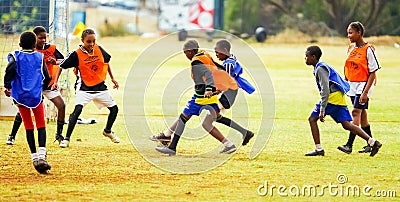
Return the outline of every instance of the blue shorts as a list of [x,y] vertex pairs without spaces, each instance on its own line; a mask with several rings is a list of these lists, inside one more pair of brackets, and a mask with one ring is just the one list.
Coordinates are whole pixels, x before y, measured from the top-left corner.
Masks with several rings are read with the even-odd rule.
[[[336,123],[340,123],[346,121],[352,121],[352,118],[347,106],[344,106],[336,105],[328,103],[326,108],[325,109],[325,115],[329,115],[333,118]],[[318,117],[319,117],[320,109],[320,103],[318,103],[315,108],[311,114],[311,116]]]
[[352,104],[353,104],[353,108],[362,109],[368,109],[369,98],[367,101],[364,105],[362,105],[359,103],[360,97],[361,95],[359,94],[354,95],[356,96],[350,96]]
[[220,112],[220,110],[218,104],[214,104],[202,105],[195,103],[195,96],[192,97],[192,98],[187,104],[183,111],[183,113],[190,116],[194,115],[199,116],[202,110],[204,109],[209,110],[213,110],[218,113]]

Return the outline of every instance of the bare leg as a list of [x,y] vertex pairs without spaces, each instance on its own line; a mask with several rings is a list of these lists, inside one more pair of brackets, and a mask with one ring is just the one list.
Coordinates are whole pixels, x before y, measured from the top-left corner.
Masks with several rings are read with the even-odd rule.
[[221,132],[215,127],[209,132],[214,138],[215,138],[219,141],[222,142],[225,138]]
[[348,130],[353,133],[359,136],[365,140],[368,141],[370,137],[369,136],[368,134],[364,132],[361,128],[353,124],[348,121],[345,121],[341,123],[344,129]]
[[49,101],[52,101],[57,108],[57,120],[56,137],[55,137],[60,143],[64,138],[62,135],[63,128],[65,123],[65,109],[66,107],[64,101],[61,96],[58,96],[54,98]]
[[309,124],[310,124],[311,131],[313,138],[315,144],[320,144],[320,134],[317,122],[318,121],[318,117],[310,116],[308,120],[309,120]]
[[368,118],[367,111],[366,109],[363,109],[361,113],[361,118],[360,123],[362,128],[363,127],[368,126],[369,124]]
[[50,100],[51,101],[53,102],[57,109],[58,110],[57,115],[57,120],[60,121],[64,121],[65,119],[65,109],[66,107],[64,101],[61,97],[62,96],[58,96]]
[[362,112],[364,110],[355,108],[352,111],[352,115],[353,119],[352,123],[357,126],[359,126],[360,125]]

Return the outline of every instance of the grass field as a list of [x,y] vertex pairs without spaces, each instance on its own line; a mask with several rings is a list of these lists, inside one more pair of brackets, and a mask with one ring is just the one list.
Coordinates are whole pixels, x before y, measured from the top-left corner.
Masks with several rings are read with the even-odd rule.
[[[157,153],[154,149],[155,143],[145,139],[141,143],[149,146],[146,154],[139,153],[131,143],[130,137],[138,137],[127,133],[126,125],[143,118],[145,114],[132,115],[132,122],[125,123],[123,115],[124,89],[126,82],[130,82],[129,74],[130,68],[142,51],[156,39],[142,39],[135,37],[103,38],[98,40],[112,56],[111,64],[115,75],[121,86],[120,90],[110,90],[121,110],[113,129],[123,141],[119,144],[115,144],[101,135],[108,113],[107,109],[98,110],[92,103],[86,106],[81,116],[85,118],[94,117],[99,123],[90,125],[76,125],[69,148],[62,149],[52,142],[56,123],[48,123],[48,161],[53,167],[48,175],[40,175],[33,168],[23,130],[19,130],[14,146],[5,145],[5,141],[11,129],[12,121],[0,120],[0,201],[186,201],[190,200],[213,201],[262,201],[266,200],[287,201],[380,201],[389,200],[398,201],[400,197],[400,170],[398,153],[400,149],[399,126],[400,70],[398,57],[400,50],[391,46],[376,44],[377,52],[382,68],[378,73],[378,82],[371,100],[369,114],[373,135],[382,142],[383,146],[378,154],[372,158],[365,154],[352,153],[348,155],[338,151],[336,147],[346,142],[348,133],[330,118],[320,126],[322,143],[326,153],[326,157],[305,157],[304,153],[313,150],[314,146],[307,119],[319,96],[312,73],[312,67],[304,65],[304,49],[311,44],[250,43],[252,47],[264,63],[271,78],[275,94],[275,106],[262,106],[275,108],[275,113],[272,133],[266,146],[257,158],[253,159],[248,158],[254,139],[250,140],[250,145],[239,149],[228,161],[212,170],[198,174],[182,175],[167,172],[153,164],[154,160],[163,161],[188,160],[183,156],[168,157]],[[322,59],[332,65],[341,73],[344,62],[347,41],[341,38],[338,45],[321,42],[323,53]],[[257,131],[260,123],[261,112],[256,110],[259,103],[255,95],[247,95],[250,107],[249,116],[238,121],[246,124],[258,135],[269,135],[267,131]],[[146,106],[147,120],[154,121],[151,132],[158,132],[165,129],[165,125],[156,114],[158,93],[148,92]],[[203,150],[202,145],[194,145],[183,140],[178,147],[178,153],[194,153]],[[320,196],[295,196],[297,188],[314,186]],[[181,54],[176,56],[171,64],[171,68],[187,68],[188,60]],[[361,189],[360,196],[346,195],[346,189],[356,187]],[[133,132],[146,137],[150,135],[145,128],[137,127]],[[205,147],[215,146],[219,143],[212,139],[205,139]],[[366,143],[357,137],[354,147],[356,151]],[[240,136],[220,125],[216,125],[225,133],[234,134],[232,138]],[[67,107],[67,114],[72,112],[74,104],[73,97]],[[222,157],[218,154],[210,154],[209,162]],[[343,185],[338,182],[338,176],[348,179]],[[184,106],[184,102],[180,100],[170,102],[179,102],[179,110]],[[142,156],[151,156],[151,162]],[[168,115],[175,117],[179,111]],[[240,61],[244,56],[237,55]]]

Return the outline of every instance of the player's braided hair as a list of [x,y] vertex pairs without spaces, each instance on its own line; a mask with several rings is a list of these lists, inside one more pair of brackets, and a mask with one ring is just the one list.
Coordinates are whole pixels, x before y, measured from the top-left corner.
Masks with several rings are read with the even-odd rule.
[[361,36],[363,36],[365,31],[364,27],[362,23],[358,21],[354,22],[351,22],[349,26],[352,30],[353,29],[358,32],[361,32]]
[[46,32],[47,32],[45,28],[42,26],[36,26],[33,30],[33,31],[37,36],[39,33]]
[[95,34],[94,30],[93,30],[89,28],[86,29],[82,32],[81,39],[84,39],[87,35],[94,34]]

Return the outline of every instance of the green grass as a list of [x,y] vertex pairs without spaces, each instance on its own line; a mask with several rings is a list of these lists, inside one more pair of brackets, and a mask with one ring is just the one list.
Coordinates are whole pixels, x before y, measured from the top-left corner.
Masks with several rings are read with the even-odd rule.
[[[326,201],[399,200],[400,191],[399,160],[398,153],[400,149],[399,108],[398,102],[400,90],[398,58],[399,50],[389,46],[376,45],[377,53],[382,66],[378,73],[378,82],[371,100],[369,114],[373,135],[383,143],[383,147],[374,158],[354,152],[348,156],[335,148],[347,140],[348,133],[331,119],[320,125],[322,144],[326,153],[326,157],[305,157],[303,154],[314,149],[312,138],[307,119],[319,96],[312,73],[312,67],[304,65],[304,50],[309,44],[259,44],[250,44],[264,63],[272,80],[275,93],[275,117],[273,130],[269,140],[261,154],[255,159],[247,158],[251,146],[241,147],[235,155],[222,165],[210,171],[199,174],[186,175],[172,174],[157,167],[142,157],[130,142],[125,126],[133,122],[125,123],[122,112],[124,86],[131,66],[142,50],[152,43],[155,39],[141,39],[134,37],[123,37],[119,38],[102,38],[98,40],[112,56],[112,66],[114,74],[121,85],[120,90],[109,90],[120,107],[120,113],[113,128],[122,140],[120,144],[114,144],[101,135],[108,113],[107,109],[98,110],[92,103],[86,106],[82,114],[84,118],[95,117],[99,123],[91,125],[77,125],[73,134],[70,147],[66,149],[59,148],[56,143],[52,143],[56,123],[48,123],[48,159],[53,168],[48,175],[39,175],[33,168],[23,130],[19,130],[15,146],[4,145],[13,121],[0,121],[0,201],[104,201],[108,200],[123,201],[184,201],[191,200],[214,201],[261,201],[270,199],[280,201]],[[360,187],[369,186],[374,187],[370,192],[373,196],[377,190],[395,190],[398,197],[371,197],[335,196],[330,196],[327,189],[323,197],[291,196],[281,197],[275,187],[273,195],[260,196],[257,192],[258,187],[268,181],[269,186],[314,186],[318,188],[330,184],[339,185],[336,179],[339,174],[345,174],[349,180],[344,186],[356,185]],[[321,45],[323,52],[322,59],[332,65],[341,73],[345,58],[346,45]],[[149,99],[146,103],[146,112],[152,116],[146,117],[152,125],[152,132],[159,132],[165,128],[161,117],[157,116],[159,108],[159,92],[148,92]],[[247,95],[250,107],[249,126],[258,135],[268,135],[266,131],[257,131],[260,116],[257,95]],[[185,160],[182,156],[170,157],[160,155],[154,150],[155,144],[145,139],[142,144],[148,145],[147,155],[154,159],[162,160],[175,158]],[[201,145],[192,144],[188,141],[181,141],[177,152],[193,153],[204,150]],[[179,70],[189,63],[182,53],[169,63],[169,67]],[[203,140],[205,148],[219,145],[215,140],[209,138]],[[354,147],[355,151],[364,146],[365,142],[357,138]],[[150,136],[144,128],[136,128],[135,132],[145,137]],[[72,112],[74,104],[73,97],[67,107],[67,114]],[[132,117],[132,121],[145,118],[142,113]],[[230,130],[220,125],[216,125],[226,134]],[[184,106],[186,98],[179,101],[179,109]],[[214,154],[209,157],[210,161],[220,157]],[[245,54],[237,54],[240,61]],[[180,112],[169,114],[172,118]],[[160,77],[167,81],[169,77]]]

